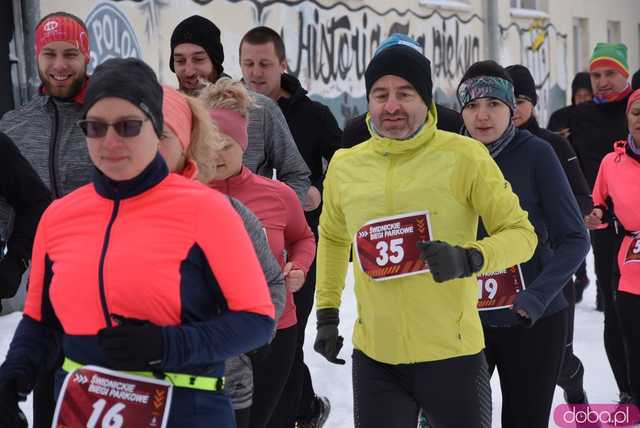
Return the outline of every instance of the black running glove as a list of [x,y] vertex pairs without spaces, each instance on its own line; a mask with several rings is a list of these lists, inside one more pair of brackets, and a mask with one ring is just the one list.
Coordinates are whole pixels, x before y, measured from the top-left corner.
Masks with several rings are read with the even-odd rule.
[[338,335],[339,311],[335,308],[325,308],[317,311],[317,334],[314,345],[314,350],[322,355],[330,362],[335,364],[344,365],[346,360],[337,358],[339,352],[343,345],[343,337]]
[[0,298],[10,298],[15,295],[19,287],[22,276],[26,268],[22,260],[10,254],[0,260]]
[[104,328],[98,332],[98,343],[105,354],[110,368],[117,370],[140,371],[159,369],[164,353],[164,344],[162,328],[148,321],[116,315],[112,315],[112,319],[116,320],[119,325],[109,328]]
[[443,282],[458,278],[466,278],[479,271],[482,266],[483,262],[482,254],[477,250],[473,249],[466,249],[458,246],[454,246],[442,241],[421,241],[416,244],[421,251],[421,257],[427,264],[436,282]]
[[16,380],[12,378],[0,382],[0,427],[7,428],[28,428],[28,423],[25,416],[18,406],[18,402],[26,400],[26,393],[19,393]]

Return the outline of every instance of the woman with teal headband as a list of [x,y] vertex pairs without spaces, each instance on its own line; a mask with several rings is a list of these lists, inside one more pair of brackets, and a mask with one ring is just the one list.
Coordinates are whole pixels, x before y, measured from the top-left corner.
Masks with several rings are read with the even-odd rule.
[[[520,199],[521,207],[526,210],[538,236],[539,243],[533,258],[527,262],[503,271],[479,276],[479,308],[484,330],[486,346],[485,350],[490,372],[498,370],[503,398],[502,427],[547,427],[556,383],[562,362],[567,328],[567,303],[560,291],[582,261],[589,249],[588,235],[566,177],[552,148],[544,141],[525,130],[517,129],[512,122],[515,100],[513,84],[507,72],[498,64],[492,61],[482,61],[471,66],[460,83],[457,94],[462,110],[465,134],[483,142]],[[480,224],[479,236],[487,234]]]

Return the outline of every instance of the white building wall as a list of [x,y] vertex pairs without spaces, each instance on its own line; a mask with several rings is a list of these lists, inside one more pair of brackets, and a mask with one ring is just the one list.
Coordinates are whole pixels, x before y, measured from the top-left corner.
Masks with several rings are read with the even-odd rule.
[[[40,0],[41,16],[57,10],[69,11],[87,21],[93,42],[91,67],[113,56],[136,56],[142,58],[155,69],[163,83],[176,85],[175,77],[169,68],[169,40],[174,27],[184,18],[197,13],[209,18],[221,28],[225,54],[224,71],[239,79],[238,45],[243,33],[257,25],[267,25],[283,33],[290,67],[313,96],[328,104],[341,121],[365,109],[364,69],[379,42],[392,32],[406,32],[420,42],[432,64],[435,98],[442,103],[455,105],[455,90],[463,73],[471,63],[486,58],[488,50],[485,31],[485,0],[397,0],[392,3],[386,0],[310,0],[295,4],[283,1],[243,0],[150,0],[128,1],[94,0]],[[620,38],[629,47],[629,61],[632,71],[638,70],[640,50],[640,0],[538,0],[540,11],[512,11],[509,0],[498,0],[501,35],[499,50],[502,65],[523,63],[531,69],[536,79],[541,101],[537,111],[543,125],[550,113],[568,101],[575,60],[574,55],[573,18],[588,19],[588,35],[586,51],[590,53],[596,41],[607,41],[607,21],[620,21]]]

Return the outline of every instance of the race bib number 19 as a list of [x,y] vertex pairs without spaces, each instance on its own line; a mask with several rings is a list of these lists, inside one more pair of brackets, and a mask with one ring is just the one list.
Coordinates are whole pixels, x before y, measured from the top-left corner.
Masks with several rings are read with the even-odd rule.
[[126,427],[147,428],[164,428],[167,424],[172,394],[172,385],[165,381],[132,375],[95,366],[86,366],[67,374],[57,403],[52,427],[57,428],[85,427],[90,428],[122,428]]
[[428,212],[424,211],[372,220],[363,225],[354,237],[355,247],[357,259],[362,270],[374,280],[385,280],[427,272],[428,268],[420,257],[420,251],[417,247],[417,242],[431,240],[431,231]]
[[479,311],[510,308],[519,292],[525,289],[525,285],[520,266],[516,265],[503,271],[477,275],[478,289],[478,302],[477,307]]

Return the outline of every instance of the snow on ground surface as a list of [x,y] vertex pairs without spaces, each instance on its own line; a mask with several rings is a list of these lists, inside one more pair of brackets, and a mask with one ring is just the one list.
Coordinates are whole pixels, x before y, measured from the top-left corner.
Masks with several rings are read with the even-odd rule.
[[[353,278],[350,272],[342,302],[340,332],[345,338],[345,345],[340,355],[347,360],[347,364],[343,366],[332,365],[312,350],[313,340],[315,336],[315,315],[311,315],[306,331],[305,358],[310,368],[316,393],[330,398],[332,409],[326,428],[353,428],[352,407],[351,366],[350,359],[345,357],[350,356],[352,351],[351,340],[352,327],[356,316],[353,288]],[[588,270],[591,282],[584,294],[584,300],[576,307],[574,350],[585,366],[585,386],[591,403],[612,403],[616,401],[618,392],[605,354],[603,342],[603,314],[595,310],[595,278],[593,272],[593,261],[591,253],[588,258]],[[0,317],[0,360],[4,360],[12,335],[21,316],[18,312]],[[500,427],[501,397],[498,376],[494,375],[492,379],[493,403],[493,427]],[[562,391],[557,387],[554,399],[554,407],[563,403]],[[29,418],[31,418],[31,396],[22,407]],[[551,419],[550,427],[556,426]]]

